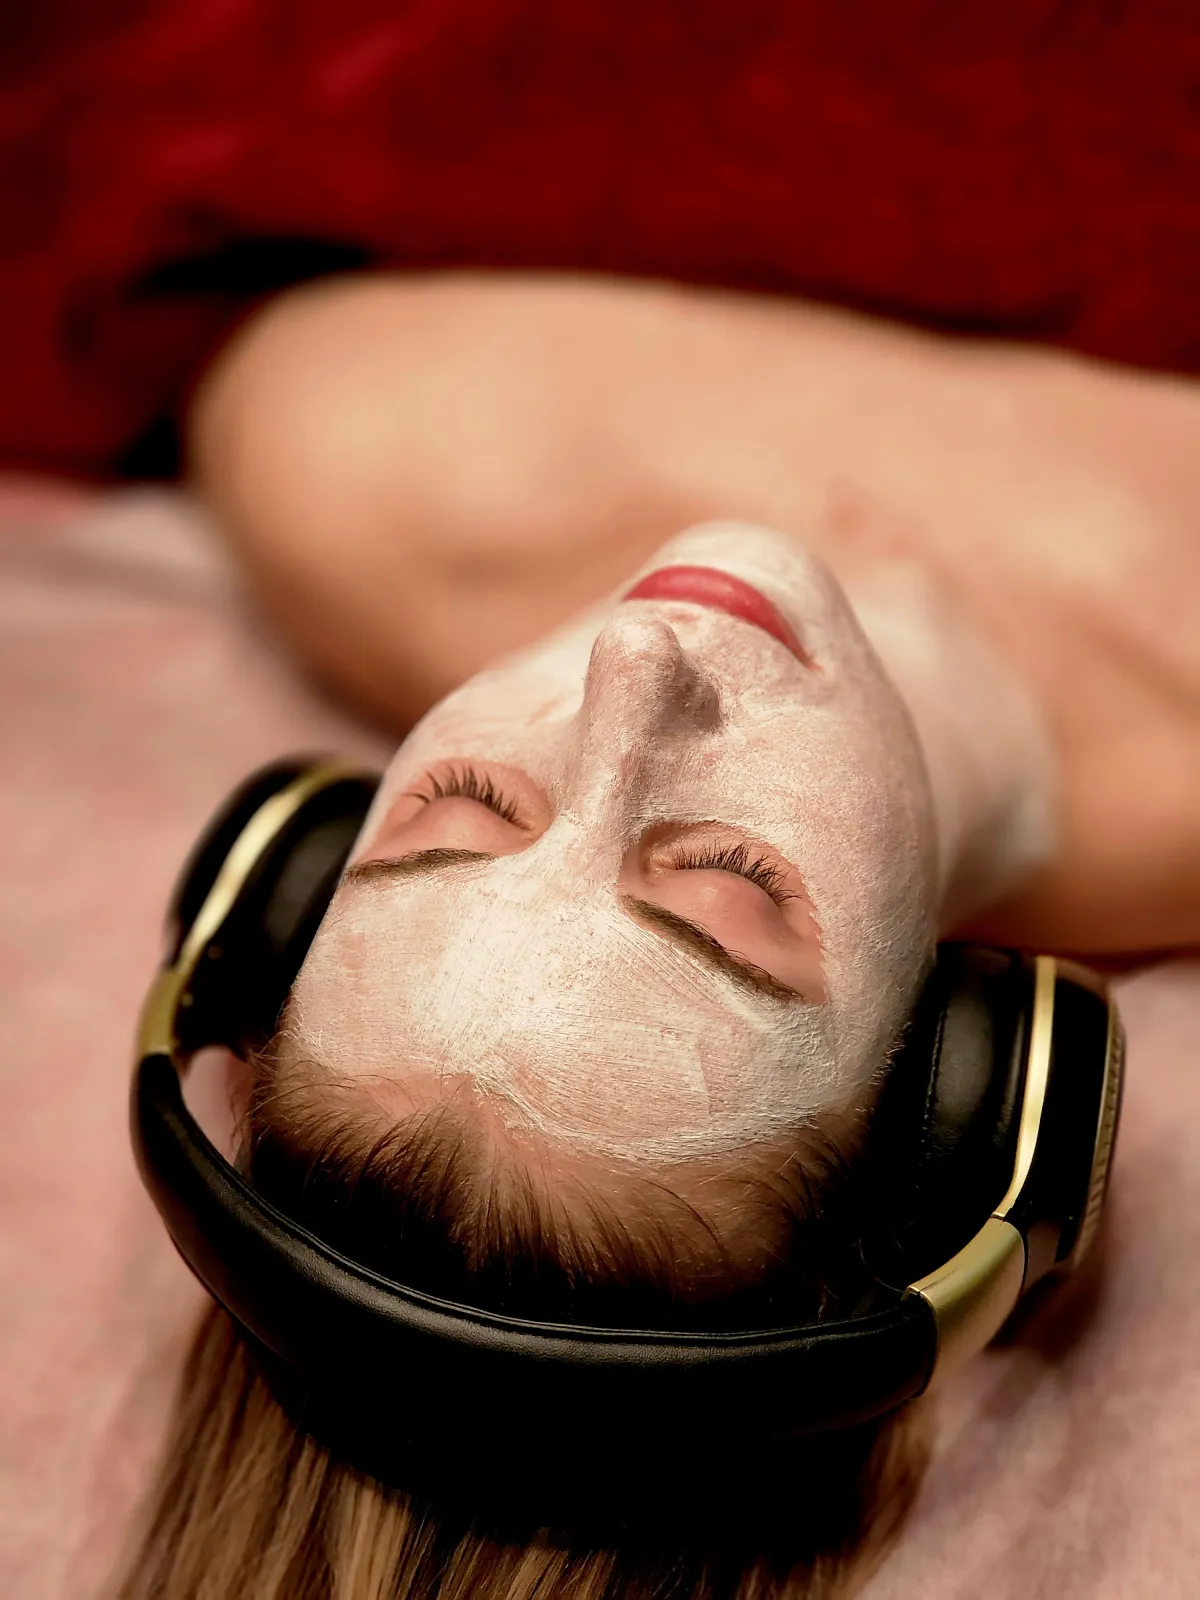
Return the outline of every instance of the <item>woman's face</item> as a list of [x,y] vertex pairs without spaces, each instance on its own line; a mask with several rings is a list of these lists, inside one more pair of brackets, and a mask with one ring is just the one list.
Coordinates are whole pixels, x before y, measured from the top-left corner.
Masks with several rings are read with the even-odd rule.
[[298,980],[291,1014],[295,1048],[385,1094],[472,1083],[508,1123],[610,1155],[681,1160],[759,1141],[860,1095],[879,1071],[928,965],[934,922],[934,840],[926,776],[910,718],[827,569],[782,537],[741,524],[712,524],[673,539],[621,593],[532,649],[479,675],[438,705],[409,736],[392,762],[347,874]]

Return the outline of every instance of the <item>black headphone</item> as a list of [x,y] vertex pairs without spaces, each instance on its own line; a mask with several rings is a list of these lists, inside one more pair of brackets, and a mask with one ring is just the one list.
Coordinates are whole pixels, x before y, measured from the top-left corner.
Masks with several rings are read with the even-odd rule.
[[868,1421],[923,1393],[936,1373],[985,1346],[1035,1282],[1075,1268],[1098,1230],[1120,1109],[1124,1035],[1102,979],[1072,962],[976,946],[943,944],[876,1113],[890,1198],[887,1246],[872,1266],[883,1282],[870,1313],[806,1326],[712,1334],[549,1325],[443,1301],[388,1280],[336,1252],[267,1202],[214,1148],[184,1104],[180,1077],[193,1053],[215,1043],[242,1052],[269,1038],[372,801],[378,775],[339,763],[298,761],[270,766],[243,785],[215,818],[184,869],[172,905],[170,950],[142,1010],[131,1110],[133,1141],[142,1176],[183,1259],[299,1403],[314,1432],[332,1435],[365,1460],[427,1426],[502,1449],[507,1438],[578,1444],[603,1438],[629,1445],[664,1436],[752,1443]]

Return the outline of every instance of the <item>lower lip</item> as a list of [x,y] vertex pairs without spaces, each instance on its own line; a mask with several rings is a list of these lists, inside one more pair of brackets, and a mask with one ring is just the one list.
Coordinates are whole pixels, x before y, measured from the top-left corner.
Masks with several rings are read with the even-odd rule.
[[803,664],[811,667],[813,662],[790,625],[773,604],[751,585],[719,569],[682,565],[663,568],[648,574],[623,596],[625,601],[642,600],[681,601],[720,611],[754,625],[781,643]]

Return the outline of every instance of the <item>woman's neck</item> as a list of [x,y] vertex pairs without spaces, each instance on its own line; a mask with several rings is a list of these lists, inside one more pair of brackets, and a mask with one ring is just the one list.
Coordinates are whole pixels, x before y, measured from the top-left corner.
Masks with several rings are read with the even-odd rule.
[[909,707],[925,755],[938,825],[942,934],[949,933],[973,915],[1008,894],[1049,855],[1054,843],[1057,765],[1051,740],[1032,692],[945,588],[917,561],[889,554],[862,559],[838,574],[863,627]]

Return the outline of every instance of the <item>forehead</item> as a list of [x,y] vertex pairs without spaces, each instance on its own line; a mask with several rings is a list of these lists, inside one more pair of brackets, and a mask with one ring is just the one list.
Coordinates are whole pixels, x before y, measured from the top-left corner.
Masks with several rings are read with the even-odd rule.
[[761,1137],[829,1103],[836,1086],[807,1007],[786,1018],[724,988],[612,906],[544,897],[510,906],[507,912],[471,886],[410,885],[389,895],[366,885],[341,898],[320,933],[296,987],[292,1020],[299,1046],[339,1074],[378,1078],[468,1076],[526,1120],[584,1144],[630,1148],[683,1141],[718,1148]]
[[574,873],[523,860],[519,854],[411,881],[347,883],[340,888],[303,971],[308,980],[357,994],[380,979],[397,1011],[470,1002],[474,991],[487,992],[489,1006],[515,1029],[551,1011],[623,1022],[660,1015],[663,1003],[675,1003],[690,1016],[721,1015],[760,1032],[774,1020],[777,1007],[756,996],[740,994],[723,975],[706,970],[623,908],[614,889],[580,881]]

